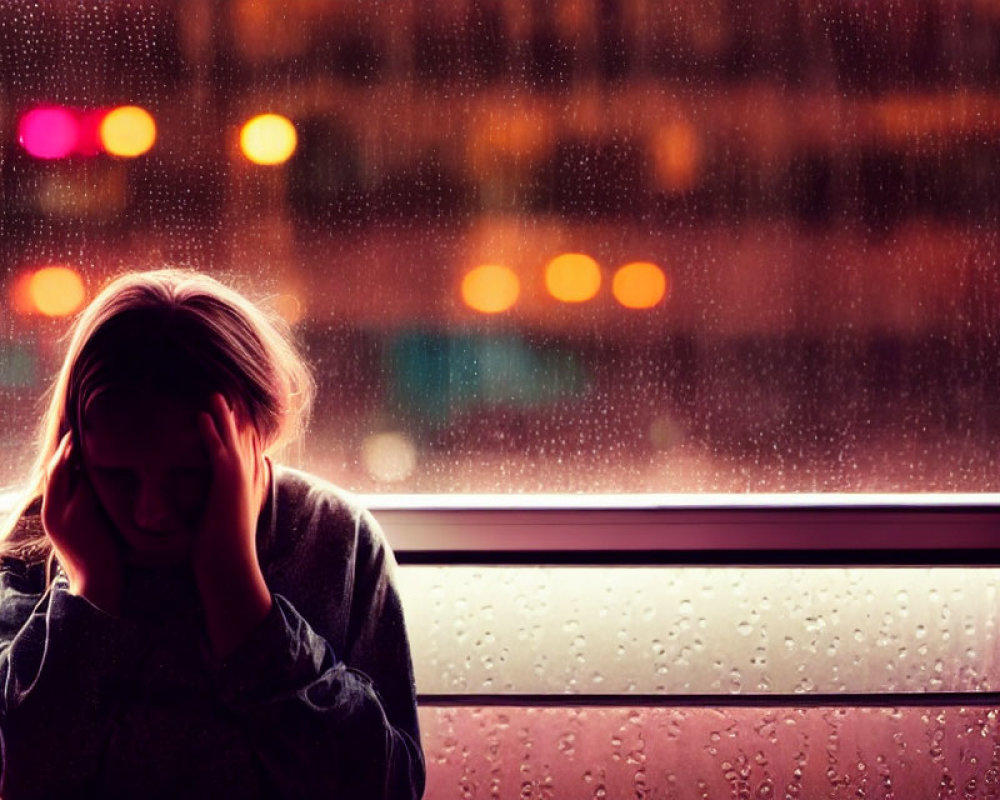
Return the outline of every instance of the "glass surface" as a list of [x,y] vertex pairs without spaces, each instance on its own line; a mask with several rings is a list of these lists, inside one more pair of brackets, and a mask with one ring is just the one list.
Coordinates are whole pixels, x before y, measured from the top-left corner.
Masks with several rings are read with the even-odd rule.
[[[300,464],[357,490],[404,492],[982,492],[999,490],[997,221],[1000,210],[1000,13],[994,3],[737,0],[693,4],[639,0],[405,0],[394,3],[228,0],[218,2],[9,0],[0,5],[0,320],[0,486],[18,481],[28,461],[38,398],[55,370],[68,317],[113,272],[168,264],[195,267],[230,279],[290,318],[316,369],[322,393]],[[69,276],[40,270],[66,267],[83,278],[82,293]]]
[[638,695],[715,694],[1000,692],[997,664],[1000,568],[845,568],[575,567],[441,567],[405,565],[399,573],[419,693],[426,695],[583,694]]
[[994,798],[1000,796],[1000,729],[997,708],[940,708],[936,707],[878,708],[603,708],[570,706],[556,708],[492,707],[421,708],[420,717],[428,767],[427,800],[450,798],[521,798],[525,800],[628,798],[655,800],[756,800],[829,798],[839,800],[866,798]]

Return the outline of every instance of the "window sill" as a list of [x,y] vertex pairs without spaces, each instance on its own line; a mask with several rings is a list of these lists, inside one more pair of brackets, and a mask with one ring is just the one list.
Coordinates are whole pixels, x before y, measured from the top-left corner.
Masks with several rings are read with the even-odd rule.
[[550,495],[528,496],[478,495],[366,495],[360,499],[378,517],[401,563],[558,563],[631,564],[664,563],[766,565],[947,565],[980,566],[1000,564],[1000,494],[935,495],[812,495]]

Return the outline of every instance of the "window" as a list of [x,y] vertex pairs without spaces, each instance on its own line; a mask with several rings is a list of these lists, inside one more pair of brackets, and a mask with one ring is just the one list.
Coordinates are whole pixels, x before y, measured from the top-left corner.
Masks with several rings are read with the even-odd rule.
[[1000,490],[998,217],[1000,213],[1000,12],[988,1],[714,0],[693,4],[623,0],[235,1],[216,2],[11,0],[0,7],[0,257],[3,267],[0,349],[0,485],[16,484],[29,462],[37,397],[55,372],[68,319],[111,273],[171,263],[228,278],[288,318],[315,368],[321,391],[308,441],[290,460],[368,496],[400,552],[402,586],[413,633],[433,795],[653,797],[901,796],[995,796],[1000,773],[997,725],[995,493]]

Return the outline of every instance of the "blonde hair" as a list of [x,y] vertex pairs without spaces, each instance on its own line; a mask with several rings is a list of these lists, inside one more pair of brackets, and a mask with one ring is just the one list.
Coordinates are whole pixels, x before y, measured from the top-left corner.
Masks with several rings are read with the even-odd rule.
[[44,490],[46,468],[66,431],[80,432],[82,412],[91,396],[110,387],[143,388],[162,393],[200,396],[215,391],[222,393],[261,437],[264,453],[274,453],[303,434],[315,392],[311,373],[297,352],[283,322],[269,316],[235,290],[206,275],[186,270],[163,269],[125,274],[108,284],[78,317],[71,333],[67,353],[53,386],[38,436],[37,455],[20,503],[0,531],[0,555],[12,555],[30,562],[44,561],[51,553],[51,545],[39,524],[17,525],[24,513],[38,503]]

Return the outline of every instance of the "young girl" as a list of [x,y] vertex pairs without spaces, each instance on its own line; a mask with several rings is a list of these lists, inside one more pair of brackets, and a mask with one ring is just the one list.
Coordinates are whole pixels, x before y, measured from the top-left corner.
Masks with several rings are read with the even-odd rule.
[[0,541],[0,795],[6,800],[29,798],[417,798],[423,791],[424,776],[411,663],[390,551],[375,521],[330,484],[272,462],[267,455],[301,432],[313,390],[309,373],[278,329],[245,298],[203,275],[168,270],[127,275],[108,286],[80,316],[54,389],[27,498]]

